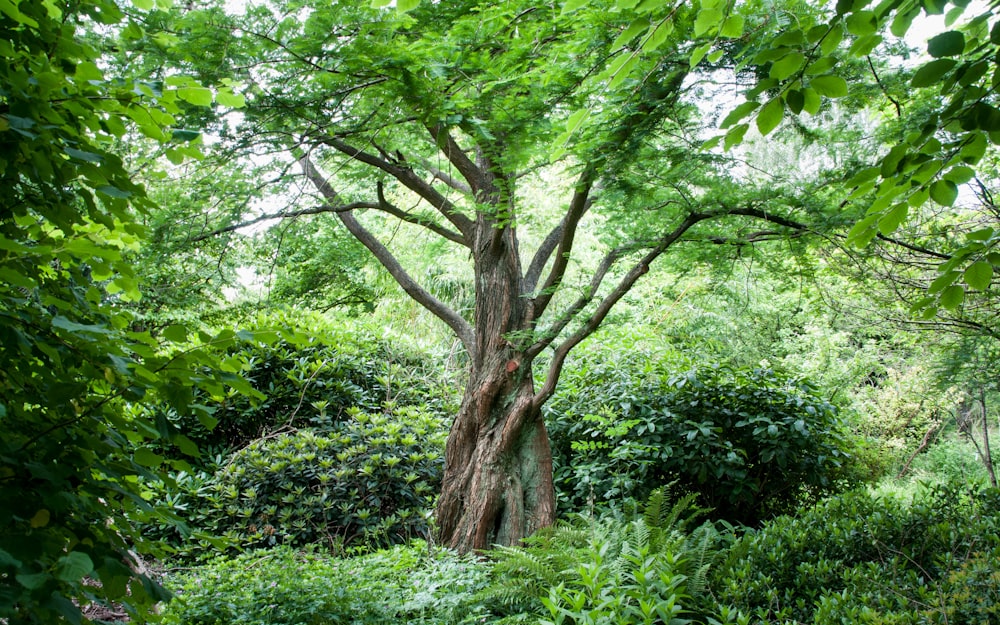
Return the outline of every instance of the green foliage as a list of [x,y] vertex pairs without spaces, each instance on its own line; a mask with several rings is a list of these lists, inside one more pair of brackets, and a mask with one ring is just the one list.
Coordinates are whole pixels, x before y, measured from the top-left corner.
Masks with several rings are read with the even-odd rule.
[[[131,318],[123,309],[140,296],[134,270],[124,258],[139,246],[143,232],[134,214],[152,206],[113,148],[131,129],[180,152],[178,162],[197,152],[175,145],[172,129],[182,105],[176,86],[138,82],[104,72],[98,41],[116,37],[124,13],[112,0],[4,2],[0,8],[0,256],[0,502],[0,620],[11,623],[80,623],[82,605],[119,601],[136,617],[165,594],[141,569],[138,559],[153,548],[136,526],[169,513],[152,507],[140,496],[139,479],[154,479],[165,458],[132,450],[152,440],[177,444],[196,455],[197,449],[170,425],[133,415],[125,406],[155,396],[166,398],[179,411],[196,387],[213,396],[226,394],[226,384],[241,385],[232,370],[220,371],[217,360],[201,350],[165,352],[151,335],[129,331]],[[234,343],[235,335],[204,336],[204,342]],[[189,466],[183,460],[175,460],[175,469]]]
[[676,480],[680,489],[699,494],[699,503],[714,510],[714,516],[747,524],[793,509],[798,504],[844,488],[847,442],[833,406],[819,398],[808,384],[766,369],[698,368],[675,375],[669,362],[645,363],[626,357],[604,362],[589,360],[564,373],[563,387],[548,406],[556,465],[556,484],[566,505],[576,510],[644,496],[659,485]]
[[[757,126],[764,135],[774,129],[784,108],[798,116],[804,110],[815,116],[820,112],[822,98],[842,98],[867,87],[847,87],[852,60],[869,59],[875,49],[885,49],[890,34],[898,38],[907,34],[916,17],[945,14],[944,30],[927,40],[925,58],[908,79],[908,89],[886,90],[885,81],[876,75],[877,86],[888,95],[898,117],[905,115],[909,129],[891,133],[881,156],[868,167],[842,182],[842,194],[862,210],[847,239],[862,248],[877,238],[894,235],[905,222],[931,203],[949,208],[956,204],[962,187],[976,176],[976,167],[989,172],[991,159],[984,159],[1000,127],[1000,112],[992,95],[1000,82],[996,54],[1000,44],[1000,30],[995,26],[995,6],[968,11],[970,2],[924,2],[917,0],[878,3],[866,0],[836,3],[836,11],[825,14],[798,15],[754,56],[747,55],[746,62],[761,69],[756,84],[746,92],[747,101],[726,118],[730,125],[757,109],[749,105],[765,94],[771,99],[757,114]],[[949,285],[927,289],[925,296],[912,307],[926,319],[960,308],[967,293],[983,292],[990,286],[999,257],[1000,230],[992,223],[948,254],[937,267],[938,277],[949,281]],[[726,136],[727,149],[743,137],[730,138],[732,129]]]
[[429,534],[428,515],[441,480],[446,429],[442,419],[412,407],[400,407],[389,413],[368,414],[354,408],[347,419],[328,431],[303,430],[263,438],[232,454],[211,477],[186,480],[187,494],[167,496],[174,504],[185,509],[184,517],[193,530],[227,538],[232,544],[243,547],[319,544],[335,549],[345,546],[372,546],[392,544]]
[[426,358],[377,337],[360,322],[345,320],[336,325],[318,315],[299,312],[268,316],[250,325],[258,332],[275,333],[265,328],[277,326],[280,339],[269,342],[248,343],[219,352],[218,357],[243,362],[242,375],[264,399],[231,394],[224,397],[195,396],[194,400],[212,414],[210,421],[190,411],[178,411],[165,404],[152,407],[156,417],[167,419],[199,445],[208,458],[227,454],[273,432],[302,427],[329,430],[347,418],[351,409],[373,412],[398,406],[419,405],[443,415],[454,410],[457,399]]
[[445,550],[427,553],[423,544],[416,540],[412,546],[399,547],[361,557],[338,559],[316,552],[297,552],[287,547],[245,553],[233,559],[220,559],[170,577],[167,583],[178,595],[164,609],[163,622],[167,625],[286,625],[344,623],[363,625],[394,625],[401,622],[422,625],[456,625],[475,622],[479,609],[470,599],[485,581],[486,567],[472,559],[459,557]]
[[993,600],[1000,592],[1000,580],[985,562],[994,561],[1000,553],[1000,491],[940,485],[917,496],[910,505],[893,498],[878,498],[863,492],[855,492],[802,511],[797,517],[781,517],[737,541],[724,564],[714,570],[712,587],[720,601],[752,615],[762,623],[795,622],[838,623],[844,622],[881,623],[991,622],[996,609]]
[[693,505],[693,494],[670,503],[666,489],[657,489],[651,495],[642,514],[628,521],[613,518],[597,519],[583,517],[543,530],[528,538],[523,546],[500,548],[492,553],[491,583],[478,597],[493,613],[503,617],[499,622],[589,623],[606,622],[650,623],[673,623],[678,614],[706,603],[707,573],[720,552],[723,538],[713,525],[707,523],[690,530],[692,523],[702,511]]

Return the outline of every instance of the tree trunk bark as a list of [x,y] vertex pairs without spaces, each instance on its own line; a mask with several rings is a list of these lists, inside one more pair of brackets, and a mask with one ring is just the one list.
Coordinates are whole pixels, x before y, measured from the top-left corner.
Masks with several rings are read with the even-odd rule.
[[552,479],[552,458],[547,433],[538,409],[533,406],[534,391],[529,370],[508,372],[506,368],[468,387],[459,413],[452,427],[447,444],[444,479],[437,512],[437,517],[441,542],[463,553],[490,548],[495,545],[515,544],[538,529],[555,522],[555,497]]
[[446,447],[444,478],[436,516],[440,541],[462,553],[515,544],[541,527],[554,523],[555,511],[551,448],[536,398],[532,369],[532,358],[516,345],[518,334],[530,328],[530,308],[523,280],[514,229],[481,218],[472,248],[476,283],[475,340],[470,353],[470,376],[462,404],[450,432]]

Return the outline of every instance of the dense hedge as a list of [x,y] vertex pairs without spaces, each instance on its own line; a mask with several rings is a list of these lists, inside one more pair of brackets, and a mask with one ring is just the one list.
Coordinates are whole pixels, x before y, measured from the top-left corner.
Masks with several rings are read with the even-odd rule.
[[[182,414],[164,404],[152,406],[156,418],[170,420],[200,448],[203,467],[208,459],[223,456],[277,430],[295,428],[330,429],[346,418],[350,409],[374,412],[400,406],[422,406],[441,413],[453,412],[457,398],[456,391],[436,364],[426,357],[380,339],[357,323],[336,329],[321,318],[306,317],[298,325],[277,330],[278,340],[243,344],[222,354],[221,358],[231,363],[263,398],[254,398],[233,393],[225,397],[195,396],[191,402],[201,405],[202,411]],[[274,332],[266,329],[272,319],[259,322],[257,332]]]
[[702,505],[713,509],[715,517],[750,525],[849,486],[854,481],[844,464],[850,445],[833,406],[820,398],[808,384],[768,369],[747,370],[722,367],[691,368],[674,375],[669,362],[646,362],[634,357],[608,362],[586,361],[565,372],[562,386],[547,408],[555,457],[557,486],[563,510],[582,510],[631,498],[641,500],[659,485],[676,482],[679,490],[698,493]]
[[[234,453],[214,474],[180,480],[184,493],[172,495],[176,509],[190,527],[205,534],[226,537],[230,544],[244,547],[319,544],[338,550],[346,546],[386,546],[429,534],[428,516],[441,482],[446,425],[440,418],[412,407],[400,407],[387,414],[349,411],[350,418],[327,432],[307,429],[261,439]],[[186,542],[176,535],[170,538],[182,548]]]
[[432,553],[418,541],[409,546],[349,559],[338,559],[315,552],[295,550],[285,547],[247,552],[235,558],[222,558],[168,577],[168,585],[177,595],[166,607],[161,618],[164,625],[300,625],[311,624],[392,625],[403,623],[418,625],[456,625],[481,622],[472,598],[486,582],[487,568],[469,558],[462,558],[442,550]]
[[1000,558],[1000,491],[951,485],[937,487],[917,495],[912,503],[856,492],[830,500],[795,516],[780,517],[737,541],[724,564],[714,571],[712,584],[719,599],[766,625],[772,623],[1000,623],[1000,574],[995,567]]

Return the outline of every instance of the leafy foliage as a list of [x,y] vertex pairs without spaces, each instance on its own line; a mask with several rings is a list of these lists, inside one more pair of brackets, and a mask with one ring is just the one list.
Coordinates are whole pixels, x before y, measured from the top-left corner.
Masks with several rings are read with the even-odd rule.
[[629,521],[613,518],[595,519],[583,517],[541,531],[527,539],[524,546],[500,548],[493,552],[492,582],[478,597],[496,614],[502,616],[501,623],[537,622],[552,623],[625,622],[648,623],[672,623],[679,613],[705,601],[707,573],[724,540],[713,525],[707,523],[690,530],[691,525],[702,511],[693,505],[693,494],[671,502],[666,489],[657,489],[651,495],[642,514]]
[[297,625],[305,623],[354,623],[360,625],[393,625],[397,623],[413,623],[419,625],[453,625],[476,622],[479,609],[469,599],[484,582],[487,567],[468,558],[459,557],[444,549],[430,554],[418,540],[413,545],[348,559],[338,559],[316,552],[298,552],[286,547],[249,552],[232,559],[220,559],[171,577],[168,585],[176,591],[178,597],[166,606],[162,620],[168,625]]
[[998,535],[1000,491],[952,485],[935,487],[908,504],[893,498],[877,498],[861,491],[827,501],[794,517],[781,517],[737,541],[725,563],[714,570],[712,585],[719,599],[765,623],[794,622],[928,623],[932,622],[990,622],[997,612],[994,600],[1000,593],[1000,579],[983,563],[1000,555]]
[[435,371],[427,358],[377,337],[362,322],[345,320],[338,327],[318,315],[296,312],[266,316],[248,325],[258,333],[266,333],[278,338],[269,342],[261,341],[219,351],[218,357],[244,363],[241,373],[253,389],[259,392],[263,399],[233,394],[220,398],[197,394],[194,400],[212,415],[210,420],[192,412],[174,410],[166,402],[152,407],[155,417],[167,419],[199,445],[208,458],[228,454],[263,436],[294,428],[329,430],[348,418],[353,408],[366,412],[390,410],[397,406],[421,406],[441,414],[453,411],[456,400],[439,371]]
[[676,480],[680,489],[700,494],[699,504],[712,508],[718,517],[747,524],[793,509],[798,504],[844,488],[847,441],[833,406],[818,398],[809,384],[765,369],[696,368],[672,375],[670,362],[642,363],[626,357],[614,361],[582,363],[565,375],[564,390],[556,395],[549,409],[556,463],[556,481],[565,501],[574,510],[643,496],[658,486]]
[[[136,616],[165,593],[141,568],[138,558],[153,548],[137,529],[137,524],[168,513],[151,507],[139,494],[139,478],[151,479],[164,462],[163,456],[131,450],[151,440],[175,443],[194,455],[198,451],[179,431],[126,411],[126,404],[158,394],[180,411],[196,386],[210,395],[224,396],[227,383],[247,391],[236,376],[203,351],[164,350],[149,334],[128,332],[131,318],[122,308],[140,296],[133,269],[123,258],[139,246],[143,232],[134,215],[152,206],[113,147],[131,128],[175,151],[180,161],[198,153],[185,143],[192,138],[174,134],[175,115],[186,105],[181,87],[133,81],[104,72],[98,42],[116,36],[124,14],[112,0],[83,0],[72,2],[0,2],[0,187],[0,362],[0,500],[0,620],[13,623],[80,623],[82,605],[120,601]],[[202,339],[231,345],[237,338],[232,332]],[[182,459],[174,467],[189,467]]]
[[354,408],[347,419],[328,431],[302,430],[261,439],[236,452],[210,477],[184,481],[188,492],[182,496],[167,495],[173,505],[185,510],[186,521],[194,530],[227,538],[231,544],[244,547],[320,544],[336,549],[345,546],[374,546],[398,543],[429,534],[428,514],[441,479],[445,430],[442,419],[412,407],[401,407],[389,413],[366,414]]

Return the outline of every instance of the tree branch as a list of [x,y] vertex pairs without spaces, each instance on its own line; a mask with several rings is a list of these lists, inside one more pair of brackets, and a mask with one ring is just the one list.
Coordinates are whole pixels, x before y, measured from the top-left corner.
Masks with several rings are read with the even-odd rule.
[[442,124],[428,125],[426,127],[438,147],[449,161],[459,172],[467,183],[471,192],[479,199],[478,195],[483,191],[486,177],[481,169],[469,158]]
[[382,183],[378,182],[377,187],[378,204],[375,208],[394,216],[403,221],[423,227],[435,233],[444,238],[466,247],[470,247],[468,241],[460,234],[446,228],[438,224],[431,220],[400,209],[388,201],[385,197]]
[[424,199],[440,212],[448,221],[452,223],[467,240],[472,240],[474,222],[460,212],[458,208],[430,184],[425,181],[410,168],[400,166],[355,147],[337,138],[328,136],[320,139],[321,142],[357,161],[367,164],[387,173]]
[[[561,230],[558,245],[555,251],[555,260],[547,278],[532,303],[531,319],[539,319],[551,301],[553,295],[565,276],[573,246],[576,231],[580,220],[590,207],[590,194],[596,173],[593,168],[588,166],[580,175],[566,215],[556,230]],[[544,265],[552,251],[548,252],[543,259],[538,254],[544,251],[541,247],[530,265],[529,270],[539,264]]]
[[[351,211],[341,211],[336,213],[348,230],[371,252],[409,296],[445,323],[459,338],[469,353],[475,353],[475,335],[472,326],[460,315],[420,286],[405,270],[391,252],[366,229],[361,225]],[[332,203],[339,203],[339,196],[327,180],[314,165],[308,155],[304,154],[297,158],[305,175],[325,198]]]
[[294,218],[299,216],[329,213],[337,213],[367,208],[372,209],[380,208],[379,204],[368,202],[354,202],[354,203],[338,206],[327,204],[312,208],[293,211],[266,214],[253,219],[246,220],[205,233],[192,238],[191,242],[199,242],[218,235],[230,232],[262,222],[270,220]]
[[[656,246],[640,259],[612,290],[601,300],[593,314],[584,324],[557,347],[541,389],[535,395],[533,401],[538,408],[550,398],[554,391],[567,355],[571,350],[599,327],[615,304],[627,293],[641,276],[648,272],[650,264],[684,235],[694,225],[704,220],[721,216],[717,214],[691,213],[672,231],[660,239]],[[580,304],[579,299],[570,310]],[[554,337],[545,339],[551,343]],[[573,316],[566,314],[563,318]],[[590,294],[584,297],[594,297]]]

